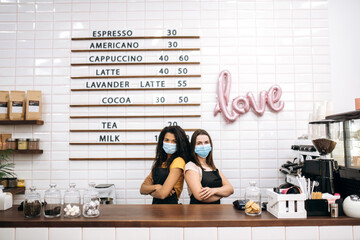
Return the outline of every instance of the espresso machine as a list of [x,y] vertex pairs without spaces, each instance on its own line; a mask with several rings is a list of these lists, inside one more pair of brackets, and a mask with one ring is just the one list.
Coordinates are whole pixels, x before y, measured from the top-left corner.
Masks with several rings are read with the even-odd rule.
[[[331,153],[335,148],[337,143],[336,140],[338,135],[336,127],[335,129],[329,128],[329,124],[336,122],[332,120],[322,120],[318,121],[310,122],[310,124],[314,124],[312,135],[312,142],[314,146],[319,154],[319,157],[312,159],[305,159],[302,170],[302,175],[310,179],[319,183],[315,190],[324,193],[335,194],[335,183],[338,177],[338,166],[337,162],[331,157]],[[333,130],[333,132],[329,131]]]

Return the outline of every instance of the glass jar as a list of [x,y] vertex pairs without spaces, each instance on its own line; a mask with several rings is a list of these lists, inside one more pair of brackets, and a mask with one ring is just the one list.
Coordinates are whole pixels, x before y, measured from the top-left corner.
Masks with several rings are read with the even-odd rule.
[[44,216],[50,218],[59,217],[61,214],[61,195],[60,191],[56,189],[56,184],[53,183],[49,185],[51,187],[45,192],[44,199]]
[[6,149],[10,149],[15,150],[17,149],[17,143],[15,138],[8,138],[6,141]]
[[256,183],[257,182],[254,181],[250,182],[250,186],[246,188],[245,193],[245,199],[246,203],[245,208],[245,213],[248,215],[253,216],[260,215],[262,210],[261,209],[261,195],[260,190],[257,186],[256,188]]
[[18,145],[17,143],[18,150],[27,150],[28,148],[28,143],[26,138],[19,138],[18,141]]
[[31,150],[39,150],[39,143],[40,139],[36,138],[32,138],[28,139],[28,149]]
[[23,206],[24,216],[27,218],[37,217],[40,216],[41,212],[41,199],[40,194],[36,192],[36,187],[32,186],[31,188],[30,186],[30,192],[29,192],[25,195],[24,208]]
[[95,189],[95,185],[97,185],[93,182],[90,182],[89,184],[89,188],[84,192],[83,201],[83,216],[86,217],[95,217],[99,216],[100,212],[100,203],[98,195],[98,193]]
[[71,217],[69,218],[79,217],[81,214],[81,198],[80,193],[79,191],[75,189],[76,184],[74,183],[70,183],[69,185],[69,189],[65,191],[64,198],[64,207],[63,209],[64,217]]

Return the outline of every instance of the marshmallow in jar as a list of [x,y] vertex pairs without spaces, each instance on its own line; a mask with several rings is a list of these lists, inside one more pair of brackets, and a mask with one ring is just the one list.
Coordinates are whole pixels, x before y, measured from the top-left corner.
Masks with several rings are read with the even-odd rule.
[[95,183],[91,182],[90,184],[89,182],[89,189],[84,192],[83,211],[83,216],[86,217],[96,217],[100,215],[100,202],[98,197],[98,193],[95,189]]
[[64,217],[74,218],[75,217],[79,217],[81,214],[81,198],[80,193],[79,191],[75,189],[76,184],[74,183],[70,183],[69,185],[69,189],[65,191],[64,198],[64,205],[63,209]]

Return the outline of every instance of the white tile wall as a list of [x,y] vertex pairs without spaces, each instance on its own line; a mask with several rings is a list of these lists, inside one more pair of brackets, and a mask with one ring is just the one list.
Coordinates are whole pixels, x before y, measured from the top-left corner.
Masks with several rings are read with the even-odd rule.
[[49,240],[61,240],[65,239],[74,240],[82,240],[82,229],[80,228],[49,228]]
[[16,228],[16,240],[48,240],[48,228]]
[[0,228],[0,239],[9,240],[15,240],[15,229],[13,228]]
[[[41,190],[45,190],[50,182],[58,182],[58,187],[64,189],[69,181],[75,181],[79,188],[85,188],[88,181],[116,183],[120,203],[144,203],[147,198],[139,194],[137,183],[141,182],[149,171],[151,163],[142,161],[133,165],[132,161],[69,162],[68,157],[112,156],[153,157],[155,147],[106,147],[68,146],[69,141],[95,141],[96,135],[91,134],[69,133],[70,129],[99,128],[100,119],[92,120],[70,120],[69,115],[94,114],[153,114],[155,109],[136,108],[70,109],[69,104],[97,102],[104,93],[70,92],[71,88],[84,86],[84,80],[70,80],[70,77],[89,71],[70,67],[70,63],[89,55],[71,53],[72,48],[87,47],[86,43],[76,43],[70,38],[91,36],[92,30],[132,29],[135,36],[166,34],[166,29],[177,29],[179,35],[200,35],[200,40],[179,40],[180,45],[188,47],[195,46],[202,48],[200,52],[193,51],[188,54],[201,62],[200,67],[188,67],[192,72],[201,74],[202,78],[189,80],[189,86],[202,86],[200,94],[194,92],[188,93],[197,102],[201,102],[201,107],[181,108],[172,107],[156,109],[161,114],[177,112],[184,114],[201,113],[201,119],[131,119],[119,120],[122,128],[162,128],[170,121],[177,121],[183,128],[205,128],[213,136],[215,161],[235,188],[235,194],[223,202],[230,203],[239,197],[250,180],[256,180],[262,189],[276,185],[283,180],[277,173],[279,165],[291,157],[290,146],[296,137],[307,132],[307,120],[314,101],[331,100],[330,64],[329,57],[327,0],[237,1],[220,0],[212,1],[145,1],[137,0],[96,2],[85,0],[80,2],[29,1],[25,2],[6,1],[0,3],[0,90],[19,90],[38,89],[43,91],[43,113],[44,125],[31,127],[17,126],[15,128],[0,126],[0,133],[12,132],[15,136],[40,137],[44,155],[18,156],[14,158],[16,173],[26,179],[27,185],[35,184]],[[276,83],[283,88],[284,110],[276,115],[267,109],[263,117],[258,117],[250,111],[232,124],[227,125],[221,115],[214,117],[212,112],[215,106],[218,73],[224,69],[230,70],[233,78],[231,93],[231,99],[251,91],[256,94]],[[124,133],[121,141],[154,141],[154,133]],[[113,92],[108,95],[120,95],[138,96],[137,101],[144,99],[150,104],[154,93],[132,92]],[[155,73],[158,67],[123,68],[124,73],[144,72]],[[147,48],[152,44],[167,44],[159,41],[140,41]],[[158,54],[148,53],[145,59],[157,59]],[[188,203],[189,197],[182,193],[181,202]],[[175,79],[169,79],[166,84],[175,85]],[[24,196],[17,196],[18,203]],[[177,93],[165,93],[170,96]]]
[[202,228],[184,228],[184,240],[192,240],[203,239],[216,240],[217,238],[217,228],[208,228],[204,227]]
[[115,228],[83,228],[83,239],[90,240],[104,239],[111,240],[115,240],[116,238],[116,233]]
[[150,240],[154,239],[159,240],[164,239],[168,239],[170,234],[172,239],[184,240],[193,239],[199,239],[230,240],[234,239],[239,240],[277,239],[295,240],[294,239],[333,239],[339,240],[348,239],[355,240],[360,239],[359,234],[359,226],[310,226],[308,227],[299,226],[295,227],[230,227],[208,228],[0,228],[0,239],[13,240],[29,240],[33,239],[48,240],[68,239],[75,240],[109,239],[120,240],[124,239],[133,240]]
[[184,239],[184,228],[150,228],[150,240],[167,240],[171,234],[171,238],[175,240],[180,240]]
[[120,240],[124,239],[131,240],[148,240],[150,239],[149,228],[116,228],[116,240]]
[[285,227],[253,227],[252,230],[252,239],[255,240],[285,240]]
[[313,240],[319,240],[319,227],[315,226],[316,227],[310,226],[312,227],[286,227],[286,240],[300,240],[304,239]]
[[353,239],[353,237],[352,226],[320,226],[319,228],[319,232],[320,240],[333,240],[337,239],[348,240]]

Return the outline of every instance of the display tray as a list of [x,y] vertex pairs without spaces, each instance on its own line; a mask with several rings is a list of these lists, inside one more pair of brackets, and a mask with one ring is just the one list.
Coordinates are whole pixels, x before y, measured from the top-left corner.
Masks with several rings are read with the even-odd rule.
[[360,219],[344,217],[333,218],[322,216],[315,216],[302,219],[277,219],[269,213],[265,211],[259,216],[248,216],[242,211],[235,209],[231,204],[211,205],[191,205],[187,204],[181,205],[149,205],[101,205],[100,209],[101,213],[99,217],[95,218],[87,218],[81,217],[70,219],[64,217],[47,219],[42,216],[37,218],[27,219],[24,217],[23,212],[17,210],[18,205],[5,211],[0,211],[0,227],[258,227],[281,226],[329,226],[352,225],[360,225]]

